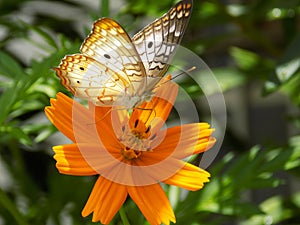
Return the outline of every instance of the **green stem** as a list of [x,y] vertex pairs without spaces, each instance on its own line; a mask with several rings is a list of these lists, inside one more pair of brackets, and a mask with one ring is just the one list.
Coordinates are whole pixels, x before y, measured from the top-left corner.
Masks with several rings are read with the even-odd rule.
[[29,225],[26,221],[25,217],[20,213],[18,209],[15,205],[8,197],[4,191],[0,188],[0,205],[2,205],[13,217],[16,221],[18,225]]
[[109,0],[101,0],[100,9],[100,15],[103,17],[109,17],[110,15],[109,4]]
[[122,206],[119,211],[120,216],[123,223],[123,225],[130,225],[129,221],[128,220],[127,216],[123,208],[123,206]]

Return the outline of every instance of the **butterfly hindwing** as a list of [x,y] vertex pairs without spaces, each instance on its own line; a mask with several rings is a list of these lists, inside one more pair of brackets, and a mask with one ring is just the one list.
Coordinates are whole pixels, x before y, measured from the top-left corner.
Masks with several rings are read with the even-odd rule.
[[68,55],[63,58],[58,68],[54,68],[56,73],[61,79],[62,84],[70,90],[74,96],[78,97],[78,98],[90,100],[92,102],[97,105],[106,106],[111,106],[119,95],[129,83],[118,74],[113,71],[103,64],[92,58],[81,54],[76,54],[72,55]]

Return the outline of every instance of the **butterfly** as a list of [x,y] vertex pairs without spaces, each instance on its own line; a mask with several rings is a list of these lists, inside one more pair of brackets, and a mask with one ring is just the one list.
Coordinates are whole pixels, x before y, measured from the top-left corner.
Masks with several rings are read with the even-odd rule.
[[170,62],[175,53],[176,48],[180,42],[184,33],[191,15],[192,5],[192,0],[182,0],[175,5],[164,15],[145,27],[131,38],[119,23],[109,18],[102,18],[96,21],[93,25],[92,31],[84,41],[80,48],[80,54],[66,55],[62,60],[58,67],[54,68],[57,76],[61,79],[61,83],[76,97],[89,100],[98,106],[120,106],[126,109],[133,109],[137,107],[142,103],[150,100],[155,92],[156,86],[165,74],[170,65]]

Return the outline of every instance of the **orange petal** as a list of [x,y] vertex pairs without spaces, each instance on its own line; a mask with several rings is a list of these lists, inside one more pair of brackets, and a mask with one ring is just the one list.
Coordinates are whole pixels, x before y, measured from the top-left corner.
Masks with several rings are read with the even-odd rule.
[[[90,124],[94,122],[90,120],[89,114],[90,116],[89,110],[72,99],[62,93],[57,93],[57,99],[51,99],[51,106],[46,107],[45,110],[46,115],[49,119],[57,128],[59,130],[66,136],[74,142],[76,139],[74,133],[74,120],[78,126],[79,123],[84,124]],[[81,135],[88,139],[88,127],[84,126],[80,130],[82,131]],[[77,120],[80,119],[80,121]]]
[[78,148],[77,144],[70,144],[68,145],[54,146],[53,149],[54,153],[55,151],[54,159],[57,161],[56,166],[60,173],[71,175],[84,176],[99,174],[90,166],[82,155],[79,148]]
[[108,180],[100,176],[97,180],[87,202],[82,212],[82,216],[85,217],[92,213],[93,214],[92,222],[96,222],[100,221],[103,224],[109,224],[112,219],[117,212],[126,200],[127,195],[127,191],[126,186],[115,183]]
[[145,217],[151,225],[158,225],[162,224],[169,225],[170,221],[175,223],[176,221],[174,213],[168,199],[163,190],[159,184],[152,184],[154,185],[142,186],[127,186],[128,192],[131,197],[137,205]]
[[184,188],[188,190],[195,191],[200,189],[204,186],[204,182],[209,182],[209,180],[210,174],[206,171],[200,168],[188,163],[186,163],[186,165],[174,175],[164,181],[163,182],[167,184],[172,185],[178,186],[182,188]]
[[157,157],[163,158],[168,156],[172,153],[172,157],[179,158],[177,159],[182,159],[194,154],[198,154],[207,150],[214,144],[216,140],[214,138],[210,137],[214,130],[210,128],[209,124],[205,123],[195,123],[193,124],[187,124],[170,128],[167,129],[166,135],[161,143],[159,143],[161,140],[160,134],[158,132],[157,138],[152,142],[153,146],[157,145],[157,147],[153,149],[153,158],[157,153]]
[[[90,110],[85,107],[62,93],[57,93],[57,99],[51,99],[51,106],[46,107],[45,110],[46,115],[53,124],[66,136],[74,142],[90,142],[99,138],[97,130],[97,126],[101,126],[106,128],[105,124],[110,122],[110,116],[104,117],[103,118],[103,114],[106,114],[109,108],[103,107],[99,107],[90,109]],[[107,117],[109,120],[106,120]]]
[[[143,157],[140,161],[136,160],[136,165],[137,165],[144,175],[144,177],[150,177],[157,182],[158,181],[163,181],[171,177],[175,174],[182,168],[185,166],[186,162],[183,161],[175,158],[171,157],[164,159],[160,159],[153,157],[151,157],[151,153],[147,156]],[[153,184],[154,182],[150,183],[147,184]],[[147,180],[151,181],[150,179]]]
[[89,110],[92,111],[96,118],[95,120],[96,122],[99,121],[106,119],[110,117],[110,112],[111,114],[112,109],[111,107],[107,107],[95,106],[92,102],[88,102]]
[[102,171],[107,173],[113,167],[119,162],[116,157],[121,157],[122,156],[118,153],[115,158],[112,152],[112,155],[107,148],[97,143],[81,143],[77,144],[73,144],[57,146],[53,147],[55,153],[54,158],[57,161],[56,166],[60,173],[72,175],[81,175],[79,176],[87,175],[91,175],[100,174]]
[[156,91],[151,101],[142,104],[134,110],[132,114],[131,119],[133,123],[138,119],[144,123],[147,127],[150,124],[154,117],[159,117],[164,121],[166,121],[176,99],[178,92],[178,85],[167,79],[165,79],[157,85],[158,88],[154,90]]

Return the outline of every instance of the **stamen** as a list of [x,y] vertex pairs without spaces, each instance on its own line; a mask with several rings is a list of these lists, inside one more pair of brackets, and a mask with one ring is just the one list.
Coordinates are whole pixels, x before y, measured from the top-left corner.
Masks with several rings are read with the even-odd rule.
[[135,128],[137,128],[139,122],[138,118],[135,122],[134,127]]
[[129,147],[125,146],[125,148],[121,149],[121,153],[123,156],[125,160],[131,160],[139,158],[140,155],[141,157],[142,152],[140,151],[136,151],[132,149]]
[[[132,152],[129,154],[133,154],[139,156],[140,154],[139,152],[147,151],[151,151],[151,140],[153,140],[156,136],[157,135],[153,135],[149,141],[149,137],[151,136],[151,125],[147,126],[143,123],[144,124],[138,124],[143,121],[138,120],[137,118],[133,123],[132,128],[131,130],[127,130],[126,125],[121,126],[122,133],[121,134],[118,138],[119,141],[124,145],[122,149],[122,154],[125,154],[125,152]],[[130,158],[132,157],[127,155],[130,155],[126,153],[126,157],[124,158]]]
[[155,138],[157,134],[155,133],[154,135],[150,137],[151,142],[154,138],[155,140]]
[[149,125],[146,130],[145,132],[146,134],[150,131],[151,127],[151,125]]

